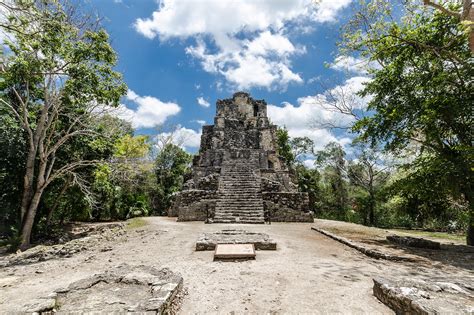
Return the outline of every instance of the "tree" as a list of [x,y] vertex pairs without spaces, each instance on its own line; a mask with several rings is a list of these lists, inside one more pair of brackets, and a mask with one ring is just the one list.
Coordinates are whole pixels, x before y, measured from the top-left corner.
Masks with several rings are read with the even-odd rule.
[[296,174],[298,181],[298,185],[299,191],[308,193],[310,208],[310,210],[314,211],[316,202],[320,199],[320,189],[319,185],[321,178],[319,171],[316,169],[310,169],[303,165],[304,164],[300,164],[296,166]]
[[171,198],[172,194],[181,190],[186,177],[189,173],[190,169],[190,164],[192,160],[192,156],[179,147],[169,142],[158,154],[155,160],[155,170],[157,182],[157,195],[159,204],[157,205],[157,209],[160,214],[165,214],[170,206],[171,204]]
[[314,155],[314,141],[307,137],[296,137],[292,138],[290,137],[286,128],[278,128],[276,133],[277,137],[277,150],[278,154],[282,157],[289,168],[295,168],[296,164],[300,164],[301,163],[300,159],[305,155]]
[[355,161],[350,161],[347,170],[347,174],[351,183],[360,188],[367,193],[366,203],[367,209],[363,214],[363,224],[376,225],[375,211],[377,203],[377,195],[380,189],[385,183],[389,176],[387,168],[384,164],[383,157],[379,150],[370,147],[363,143],[357,142],[356,141],[355,146],[357,148]]
[[0,89],[4,97],[0,98],[2,106],[9,109],[12,117],[16,119],[26,136],[26,152],[25,173],[22,193],[20,214],[21,226],[21,249],[29,246],[32,229],[39,204],[45,190],[52,182],[72,173],[79,168],[97,163],[96,161],[72,155],[58,163],[58,157],[66,145],[75,139],[82,137],[99,137],[94,128],[94,117],[103,105],[114,106],[119,104],[120,97],[125,94],[126,88],[119,74],[112,69],[117,59],[115,53],[108,42],[108,34],[103,30],[99,30],[89,17],[79,15],[75,9],[55,0],[46,1],[24,1],[13,4],[0,3],[8,17],[1,27],[14,37],[15,41],[6,41],[11,53],[5,60],[3,78]]
[[474,54],[474,10],[472,4],[472,0],[462,0],[462,5],[457,7],[453,5],[449,6],[449,2],[443,3],[444,2],[439,3],[435,1],[423,0],[423,5],[430,6],[442,12],[455,18],[465,27],[467,32],[469,32],[469,45],[471,50]]
[[449,190],[450,184],[445,181],[449,180],[443,173],[443,168],[439,165],[437,165],[438,161],[428,156],[422,156],[416,160],[416,163],[410,163],[399,168],[398,172],[388,186],[388,192],[393,197],[399,197],[401,202],[397,210],[404,214],[407,214],[417,227],[424,227],[428,226],[443,230],[460,230],[466,226],[467,205],[458,201],[453,199]]
[[451,193],[456,198],[464,199],[469,205],[470,220],[468,225],[467,244],[474,245],[473,169],[473,139],[472,128],[473,124],[472,105],[473,100],[472,77],[472,54],[468,44],[469,33],[464,25],[459,23],[459,19],[441,11],[423,10],[413,10],[411,6],[406,7],[405,16],[399,21],[390,17],[390,8],[388,4],[381,10],[375,6],[375,0],[357,14],[346,29],[344,45],[346,50],[359,53],[373,62],[377,62],[381,66],[371,70],[372,80],[367,83],[361,95],[372,97],[367,107],[374,114],[357,121],[354,130],[360,133],[362,139],[370,140],[372,144],[381,143],[391,152],[398,153],[410,143],[416,142],[421,146],[414,164],[422,157],[431,159],[430,164],[440,166],[440,172],[435,172],[448,180],[433,177],[433,180],[441,180],[450,186]]
[[100,206],[94,206],[92,217],[95,219],[125,219],[132,216],[147,215],[151,207],[150,196],[153,189],[154,183],[152,176],[153,170],[153,166],[149,158],[150,145],[148,142],[148,137],[143,135],[133,136],[127,134],[117,139],[114,146],[115,150],[111,159],[97,166],[93,174],[94,178],[92,188],[96,198],[95,203]]
[[287,128],[278,128],[276,132],[277,140],[277,151],[278,155],[282,157],[287,165],[288,167],[292,167],[295,161],[295,157],[292,151],[292,149],[290,143],[290,139]]
[[346,167],[345,152],[341,145],[335,142],[331,142],[325,146],[323,150],[316,152],[316,164],[323,169],[323,177],[326,181],[330,191],[328,203],[330,207],[334,207],[337,209],[329,209],[332,210],[336,210],[337,217],[343,218],[345,212],[348,204],[348,197],[347,184],[345,179]]

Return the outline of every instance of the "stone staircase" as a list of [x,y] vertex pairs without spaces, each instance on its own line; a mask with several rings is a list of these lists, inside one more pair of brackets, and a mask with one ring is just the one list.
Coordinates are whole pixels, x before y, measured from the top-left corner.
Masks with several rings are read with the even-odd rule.
[[221,173],[219,181],[218,198],[216,205],[214,220],[215,223],[249,223],[264,224],[264,212],[260,178],[254,174],[254,170],[258,170],[258,168],[252,166],[249,160],[242,159],[238,159],[224,162],[221,169]]

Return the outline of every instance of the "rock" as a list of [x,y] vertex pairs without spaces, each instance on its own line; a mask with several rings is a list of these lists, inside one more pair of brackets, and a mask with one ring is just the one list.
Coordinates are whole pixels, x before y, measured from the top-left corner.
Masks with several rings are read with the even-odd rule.
[[[30,264],[56,258],[65,258],[72,257],[74,254],[91,249],[95,249],[97,245],[101,244],[109,238],[116,240],[119,235],[124,232],[124,223],[118,224],[107,224],[104,226],[93,229],[94,234],[80,238],[74,239],[66,243],[57,245],[49,246],[39,245],[31,248],[23,252],[19,251],[15,254],[8,255],[0,258],[0,267],[5,267],[15,265],[19,265]],[[111,246],[102,247],[102,251],[108,251],[113,250]],[[110,227],[114,227],[111,231]]]
[[56,306],[56,300],[53,298],[45,298],[43,299],[37,299],[32,302],[24,307],[23,312],[30,313],[40,313],[52,311]]
[[[456,284],[451,283],[437,282],[433,283],[427,280],[397,278],[396,280],[391,280],[384,278],[374,278],[373,293],[380,301],[388,306],[398,314],[470,314],[474,308],[474,303],[473,296]],[[450,292],[440,288],[445,287],[454,290]]]
[[71,283],[67,288],[59,289],[42,299],[35,300],[24,307],[24,312],[42,312],[87,313],[99,311],[105,313],[120,313],[130,311],[145,313],[150,312],[162,314],[171,309],[172,303],[177,293],[181,290],[183,281],[182,277],[165,268],[160,270],[147,266],[131,266],[122,264],[105,272]]

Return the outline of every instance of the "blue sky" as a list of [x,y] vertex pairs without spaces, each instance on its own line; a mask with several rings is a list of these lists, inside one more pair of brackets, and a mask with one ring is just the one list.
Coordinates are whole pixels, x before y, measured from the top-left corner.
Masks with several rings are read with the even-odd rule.
[[[129,92],[123,100],[120,116],[131,121],[140,133],[155,135],[160,132],[175,130],[183,146],[192,153],[198,149],[201,123],[213,124],[216,99],[230,97],[234,92],[242,90],[251,93],[254,98],[266,100],[269,105],[268,113],[273,122],[288,127],[291,136],[308,136],[314,140],[317,149],[332,141],[338,141],[344,145],[349,143],[348,134],[314,128],[314,121],[329,120],[347,123],[348,118],[338,116],[323,105],[329,101],[327,93],[342,88],[355,92],[367,78],[359,60],[351,58],[337,58],[336,44],[339,38],[339,29],[350,16],[353,9],[351,0],[278,0],[268,1],[246,0],[237,1],[225,0],[92,0],[86,3],[104,18],[103,25],[111,36],[112,44],[119,57],[117,70],[123,73]],[[321,87],[317,80],[325,81],[325,89]]]

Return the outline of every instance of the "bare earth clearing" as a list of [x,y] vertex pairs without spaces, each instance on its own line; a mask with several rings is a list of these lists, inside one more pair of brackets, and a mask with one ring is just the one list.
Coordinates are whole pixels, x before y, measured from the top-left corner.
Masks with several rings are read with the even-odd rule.
[[[133,229],[115,239],[106,240],[68,258],[60,258],[24,265],[11,266],[0,269],[0,309],[4,312],[19,312],[27,305],[59,288],[65,287],[72,282],[109,269],[123,263],[134,265],[142,264],[161,269],[166,267],[182,275],[187,293],[182,299],[181,313],[228,313],[232,312],[277,313],[362,313],[393,314],[391,310],[377,300],[372,294],[373,278],[380,276],[428,276],[436,274],[454,273],[461,277],[473,277],[472,270],[442,263],[401,263],[372,259],[350,248],[311,230],[312,223],[274,223],[270,225],[239,225],[215,224],[207,225],[200,222],[175,222],[175,218],[157,217],[144,218],[147,225]],[[201,233],[218,231],[227,228],[240,228],[250,231],[266,233],[277,242],[277,251],[257,251],[257,260],[238,262],[212,262],[212,251],[195,251],[196,241]]]

